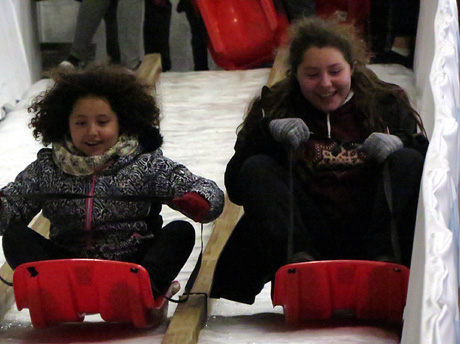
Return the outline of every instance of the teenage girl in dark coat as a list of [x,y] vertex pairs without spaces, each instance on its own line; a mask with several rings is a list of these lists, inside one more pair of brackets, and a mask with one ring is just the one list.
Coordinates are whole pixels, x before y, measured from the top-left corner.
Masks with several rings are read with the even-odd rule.
[[[266,282],[272,280],[277,269],[290,261],[328,259],[363,259],[397,261],[409,266],[411,255],[419,188],[425,153],[428,144],[420,117],[410,104],[406,93],[397,86],[383,82],[365,65],[368,61],[364,43],[347,27],[315,18],[303,20],[295,24],[289,52],[287,77],[269,89],[264,87],[262,95],[254,100],[243,123],[239,129],[234,155],[228,164],[225,176],[226,188],[231,201],[244,207],[245,213],[235,228],[219,259],[214,278],[212,295],[251,304]],[[294,231],[292,252],[288,252],[288,234],[290,227]],[[384,186],[390,184],[391,192],[384,192]]]

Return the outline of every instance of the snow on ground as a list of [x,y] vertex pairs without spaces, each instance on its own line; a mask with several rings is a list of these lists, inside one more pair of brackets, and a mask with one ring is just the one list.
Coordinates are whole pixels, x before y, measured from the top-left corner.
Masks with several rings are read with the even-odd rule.
[[[171,72],[162,74],[157,87],[157,97],[162,113],[161,131],[164,137],[164,155],[184,164],[193,172],[216,181],[219,186],[224,189],[223,175],[226,164],[232,155],[237,126],[241,123],[243,114],[250,100],[258,93],[268,77],[269,69],[259,69],[246,71]],[[314,343],[318,344],[337,343],[357,343],[390,344],[399,343],[399,335],[392,330],[368,326],[351,326],[341,323],[319,323],[292,329],[285,325],[281,307],[273,309],[268,284],[251,306],[224,300],[215,301],[206,327],[201,332],[199,342],[203,344],[220,343]],[[83,324],[67,324],[40,330],[34,329],[30,322],[28,310],[18,311],[14,306],[0,323],[0,342],[19,343],[160,343],[167,324],[154,329],[135,329],[129,325],[119,325],[103,323],[98,315],[88,316]],[[27,126],[31,116],[25,110],[32,99],[50,85],[49,80],[42,80],[30,88],[16,106],[16,110],[9,113],[6,119],[0,122],[0,188],[11,180],[34,159],[40,146],[33,138]],[[382,78],[399,84],[408,91],[409,95],[414,96],[412,72],[398,66],[374,66],[373,68]],[[194,251],[178,278],[183,287],[195,265],[201,249],[200,226],[195,224],[197,239]],[[165,206],[162,213],[165,222],[185,217]],[[213,226],[208,224],[203,227],[203,240],[205,245]],[[172,316],[176,305],[170,303],[168,317]],[[0,263],[5,262],[2,256]]]

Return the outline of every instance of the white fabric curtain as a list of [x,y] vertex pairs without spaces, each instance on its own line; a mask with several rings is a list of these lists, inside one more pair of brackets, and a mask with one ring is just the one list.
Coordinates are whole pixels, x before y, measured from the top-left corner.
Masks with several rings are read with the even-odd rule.
[[408,302],[405,313],[402,343],[409,344],[449,344],[460,343],[459,326],[458,294],[459,280],[459,220],[458,211],[460,155],[459,144],[459,31],[456,0],[422,0],[417,40],[416,61],[415,65],[416,85],[420,95],[418,108],[423,118],[430,137],[430,144],[426,158],[422,182],[409,288]]

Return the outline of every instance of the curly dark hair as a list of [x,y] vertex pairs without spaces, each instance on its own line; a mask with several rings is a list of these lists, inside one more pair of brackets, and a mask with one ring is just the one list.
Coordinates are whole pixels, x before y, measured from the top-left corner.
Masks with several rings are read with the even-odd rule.
[[152,87],[139,81],[133,73],[120,66],[110,66],[94,65],[82,70],[78,70],[66,68],[57,68],[50,70],[49,75],[55,82],[53,86],[35,99],[28,110],[35,114],[30,123],[35,139],[40,140],[46,146],[52,143],[64,141],[69,132],[68,119],[77,100],[89,96],[94,96],[106,99],[118,118],[120,126],[120,133],[137,136],[141,144],[148,150],[153,150],[161,146],[162,140],[159,130],[160,112],[152,95]]

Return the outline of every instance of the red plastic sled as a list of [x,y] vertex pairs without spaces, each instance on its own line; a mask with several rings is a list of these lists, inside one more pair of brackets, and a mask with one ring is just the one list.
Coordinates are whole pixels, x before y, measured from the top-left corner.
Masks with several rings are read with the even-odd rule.
[[163,296],[154,300],[147,271],[140,265],[125,262],[91,259],[62,259],[21,264],[15,271],[13,277],[14,293],[18,309],[28,308],[33,326],[40,328],[65,322],[82,322],[86,314],[95,314],[99,313],[104,320],[110,322],[131,322],[136,327],[145,327],[155,325],[166,317],[167,301]]
[[288,23],[286,15],[276,11],[272,0],[195,0],[196,7],[200,13],[206,26],[209,38],[209,50],[216,64],[226,70],[247,69],[260,66],[264,63],[273,61],[275,50],[281,43],[285,34]]
[[282,267],[276,273],[274,293],[272,300],[274,306],[281,305],[284,309],[285,319],[288,324],[295,324],[307,320],[322,320],[331,318],[334,313],[340,311],[352,312],[358,319],[386,321],[390,323],[401,323],[406,302],[409,272],[407,267],[398,264],[370,261],[348,260],[337,260],[335,261],[319,261],[289,264]]

